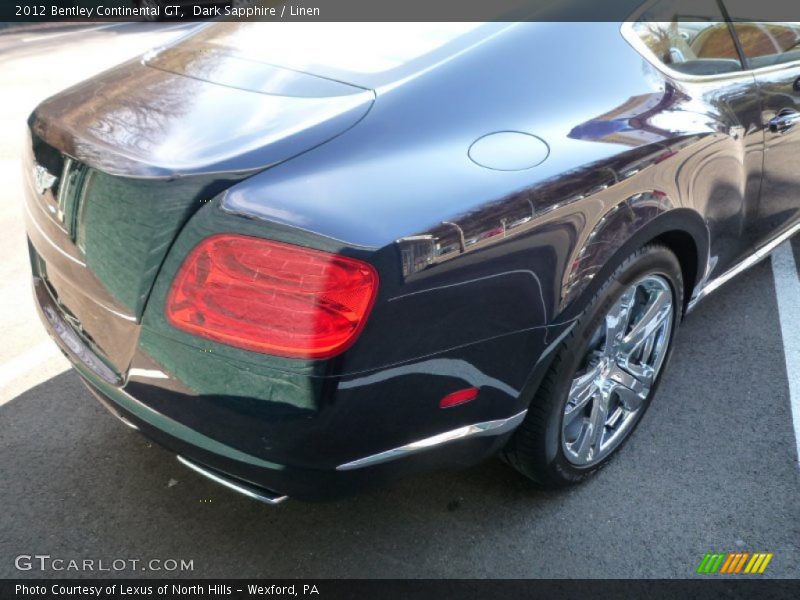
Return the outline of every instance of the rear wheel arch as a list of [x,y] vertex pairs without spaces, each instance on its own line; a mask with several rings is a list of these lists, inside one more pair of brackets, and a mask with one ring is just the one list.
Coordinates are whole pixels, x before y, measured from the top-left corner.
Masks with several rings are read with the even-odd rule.
[[[640,420],[657,390],[672,347],[680,319],[669,317],[667,334],[645,327],[639,331],[651,331],[653,335],[666,336],[665,346],[649,374],[637,366],[636,360],[649,364],[649,353],[662,342],[651,342],[640,358],[628,356],[640,352],[638,345],[625,351],[625,345],[631,343],[619,335],[610,336],[623,323],[621,333],[630,331],[628,322],[617,319],[609,320],[607,315],[617,315],[616,308],[621,303],[626,313],[634,307],[633,298],[624,302],[626,290],[638,290],[639,285],[656,279],[672,300],[667,306],[670,315],[679,316],[683,293],[682,268],[673,251],[661,243],[650,243],[636,249],[615,266],[583,308],[565,337],[560,341],[545,375],[532,399],[525,419],[510,439],[501,456],[518,470],[536,482],[547,487],[559,487],[578,482],[604,465],[626,441]],[[642,385],[621,383],[629,392],[641,393],[637,406],[628,406],[631,413],[624,431],[618,431],[616,442],[595,460],[591,455],[585,464],[577,464],[569,460],[565,447],[581,438],[568,439],[566,430],[567,404],[572,401],[576,381],[594,382],[598,393],[609,399],[611,392],[605,382],[598,383],[591,371],[598,369],[596,376],[622,382],[633,377]],[[615,428],[619,420],[607,410],[598,413],[603,431]],[[617,375],[606,375],[615,371],[628,374],[620,380]],[[626,405],[629,394],[616,397]],[[594,405],[588,421],[595,421]],[[588,404],[584,400],[576,409]],[[616,347],[623,353],[617,356]]]
[[695,290],[705,273],[709,255],[710,233],[702,217],[696,211],[686,208],[675,208],[658,214],[641,226],[631,235],[623,239],[608,238],[606,242],[614,249],[605,252],[605,257],[596,264],[587,264],[578,260],[573,262],[573,273],[567,274],[566,281],[580,269],[590,274],[582,284],[565,287],[562,294],[561,310],[554,323],[569,321],[580,314],[588,299],[592,298],[600,286],[629,255],[646,245],[654,243],[664,245],[674,253],[681,266],[685,289],[683,295],[684,311],[686,310]]
[[665,246],[671,250],[680,263],[685,287],[683,301],[683,309],[685,313],[693,295],[694,290],[697,286],[700,269],[700,255],[697,242],[691,234],[684,230],[675,229],[663,233],[649,241],[648,243],[657,243]]

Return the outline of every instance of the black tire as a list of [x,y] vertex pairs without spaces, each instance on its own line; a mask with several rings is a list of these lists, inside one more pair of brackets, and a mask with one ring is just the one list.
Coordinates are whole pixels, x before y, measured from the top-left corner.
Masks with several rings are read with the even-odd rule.
[[[637,426],[657,391],[662,376],[667,367],[682,313],[684,288],[680,264],[674,254],[665,246],[654,244],[639,249],[622,262],[594,296],[578,319],[574,328],[555,351],[551,365],[531,403],[525,419],[502,452],[503,458],[517,470],[543,487],[556,488],[578,483],[605,465],[620,450]],[[591,341],[610,309],[633,284],[650,275],[660,275],[668,281],[673,293],[673,310],[671,334],[665,357],[648,395],[626,435],[606,457],[597,463],[584,467],[569,462],[562,444],[562,421],[572,382],[590,348]]]

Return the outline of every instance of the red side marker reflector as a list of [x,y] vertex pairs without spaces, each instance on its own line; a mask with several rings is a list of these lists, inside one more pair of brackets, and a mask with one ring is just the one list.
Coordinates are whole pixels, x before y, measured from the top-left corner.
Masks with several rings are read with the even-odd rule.
[[447,395],[441,399],[439,404],[440,408],[447,408],[460,405],[473,400],[479,395],[479,388],[471,387],[454,392]]

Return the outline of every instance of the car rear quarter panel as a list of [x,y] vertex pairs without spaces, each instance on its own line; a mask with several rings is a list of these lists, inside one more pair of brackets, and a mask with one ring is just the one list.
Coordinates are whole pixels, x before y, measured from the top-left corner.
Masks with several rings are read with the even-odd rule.
[[[690,223],[681,228],[692,236],[699,280],[721,272],[747,249],[745,232],[760,176],[762,134],[755,121],[757,102],[746,80],[734,85],[688,84],[668,79],[629,46],[614,23],[574,24],[524,23],[400,85],[378,89],[376,105],[359,126],[319,148],[231,188],[222,200],[222,210],[334,240],[343,247],[364,249],[385,257],[394,250],[401,267],[387,270],[382,277],[394,290],[376,310],[425,316],[431,305],[451,306],[451,314],[423,319],[430,344],[437,322],[442,323],[440,343],[478,341],[493,329],[499,333],[562,322],[595,276],[624,247],[626,241],[669,212],[682,208]],[[549,157],[537,167],[518,171],[499,171],[479,166],[468,157],[469,146],[482,136],[499,130],[532,133],[549,144]],[[754,119],[737,139],[730,132],[741,123],[724,96],[751,102]],[[482,308],[485,330],[456,314],[456,308],[471,318],[470,304]],[[421,345],[419,356],[433,348]]]
[[[401,84],[378,89],[374,107],[357,126],[319,147],[239,183],[198,211],[183,229],[163,265],[144,316],[138,354],[133,361],[125,390],[165,416],[250,455],[292,466],[324,469],[470,423],[506,417],[526,407],[554,344],[569,325],[588,290],[628,242],[677,227],[690,233],[704,275],[710,253],[716,194],[727,193],[725,225],[740,227],[746,176],[744,142],[727,135],[733,118],[719,104],[707,103],[666,80],[621,38],[617,24],[558,24],[522,24]],[[375,308],[359,340],[344,354],[330,361],[299,361],[253,354],[183,334],[167,324],[162,313],[168,288],[184,257],[204,236],[230,231],[305,245],[369,260],[380,270],[381,284]],[[520,171],[498,171],[477,166],[467,155],[473,141],[496,130],[534,133],[549,144],[549,158],[536,168]],[[438,410],[439,398],[467,385],[481,387],[480,399],[452,410]]]

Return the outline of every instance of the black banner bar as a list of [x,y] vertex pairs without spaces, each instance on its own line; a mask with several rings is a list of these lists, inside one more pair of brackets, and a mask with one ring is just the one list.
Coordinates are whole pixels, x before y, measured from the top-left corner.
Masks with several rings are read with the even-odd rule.
[[[0,22],[49,22],[62,21],[95,22],[157,20],[290,21],[342,22],[347,21],[375,22],[379,21],[400,22],[413,21],[625,21],[636,17],[642,7],[654,4],[645,0],[356,0],[152,0],[143,3],[139,0],[3,0],[0,4]],[[800,21],[800,3],[795,0],[757,0],[747,5],[748,21]],[[671,15],[696,15],[697,0],[661,0],[660,6]]]
[[259,598],[266,599],[290,599],[297,598],[326,600],[377,599],[465,600],[493,598],[520,598],[550,600],[581,598],[608,600],[645,598],[649,600],[666,600],[700,598],[727,598],[792,599],[800,597],[800,580],[763,580],[719,577],[690,580],[379,580],[94,580],[83,579],[63,580],[7,580],[0,582],[0,596],[3,600],[42,599],[113,599],[128,600],[152,598],[166,600],[196,598],[235,600]]

